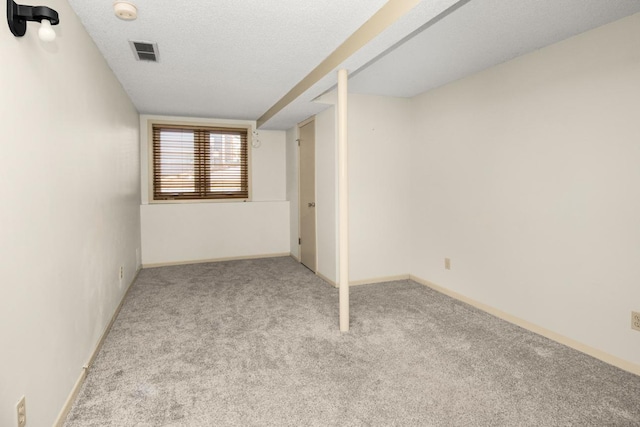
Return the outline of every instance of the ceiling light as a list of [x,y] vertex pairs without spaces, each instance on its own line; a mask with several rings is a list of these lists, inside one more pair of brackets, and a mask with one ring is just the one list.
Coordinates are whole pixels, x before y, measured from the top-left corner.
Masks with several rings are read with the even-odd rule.
[[7,0],[7,19],[9,27],[14,36],[21,37],[25,34],[28,21],[36,21],[42,23],[38,33],[41,41],[54,41],[57,35],[51,26],[59,24],[59,19],[57,11],[45,6],[38,6],[18,5],[12,0]]
[[115,15],[119,18],[123,20],[135,20],[137,17],[137,9],[135,5],[127,1],[114,1],[114,9]]

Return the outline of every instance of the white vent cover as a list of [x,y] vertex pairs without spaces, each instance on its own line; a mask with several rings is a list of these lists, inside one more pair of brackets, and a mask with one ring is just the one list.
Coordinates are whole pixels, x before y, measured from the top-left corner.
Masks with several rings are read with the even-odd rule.
[[157,43],[152,42],[138,41],[134,41],[130,40],[129,42],[133,50],[136,60],[145,61],[158,62],[159,58]]

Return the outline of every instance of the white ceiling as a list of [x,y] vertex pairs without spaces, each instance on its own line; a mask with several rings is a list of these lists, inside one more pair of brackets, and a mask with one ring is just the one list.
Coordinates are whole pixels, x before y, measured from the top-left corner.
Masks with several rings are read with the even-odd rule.
[[[382,6],[386,0],[334,0],[312,1],[288,0],[191,0],[187,2],[172,0],[134,0],[139,12],[137,21],[127,22],[115,18],[111,1],[68,0],[127,92],[140,113],[185,116],[256,120],[311,71]],[[576,34],[640,11],[640,0],[424,0],[410,12],[340,66],[354,72],[348,84],[351,92],[400,96],[412,96]],[[295,101],[266,123],[265,129],[286,129],[326,107],[311,101],[335,85],[336,73],[331,73],[314,85]],[[152,41],[158,43],[160,63],[135,61],[128,40]]]
[[443,19],[418,34],[352,77],[349,82],[350,92],[406,97],[411,97],[490,67],[640,11],[640,0],[472,0]]

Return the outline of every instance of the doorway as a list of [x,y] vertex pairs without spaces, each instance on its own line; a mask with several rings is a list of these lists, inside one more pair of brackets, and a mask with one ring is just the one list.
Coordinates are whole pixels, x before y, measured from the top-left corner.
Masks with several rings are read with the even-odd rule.
[[299,125],[299,164],[300,168],[299,189],[299,216],[300,232],[299,236],[300,254],[301,263],[314,272],[316,272],[316,219],[315,196],[315,121],[312,119]]

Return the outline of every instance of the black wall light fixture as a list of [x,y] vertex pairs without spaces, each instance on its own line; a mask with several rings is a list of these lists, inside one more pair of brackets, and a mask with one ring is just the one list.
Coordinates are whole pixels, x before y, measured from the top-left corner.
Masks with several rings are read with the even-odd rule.
[[20,37],[25,34],[28,21],[36,21],[42,23],[38,32],[40,39],[44,41],[53,41],[56,36],[55,32],[50,26],[59,24],[59,19],[57,11],[45,6],[38,6],[18,5],[12,0],[7,0],[7,18],[9,27],[14,36]]

